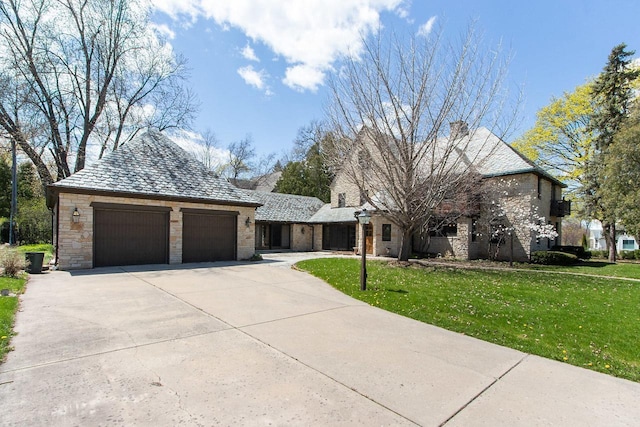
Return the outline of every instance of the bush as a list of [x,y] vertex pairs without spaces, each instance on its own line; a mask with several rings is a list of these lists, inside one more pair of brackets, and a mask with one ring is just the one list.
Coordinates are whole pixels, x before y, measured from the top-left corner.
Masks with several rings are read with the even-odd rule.
[[249,259],[249,261],[262,261],[263,259],[262,255],[259,253],[254,253]]
[[27,264],[24,254],[13,249],[4,247],[0,249],[0,265],[3,269],[3,275],[13,277],[17,277],[18,273],[26,268]]
[[636,259],[635,252],[636,251],[628,250],[626,251],[621,251],[620,254],[619,253],[621,259],[626,260],[632,260]]
[[551,248],[551,251],[563,252],[575,255],[580,259],[586,260],[591,258],[592,255],[590,251],[585,250],[584,246],[566,246],[568,245],[560,246],[556,245]]
[[591,252],[592,258],[604,259],[608,259],[609,253],[607,250],[592,250]]
[[636,260],[640,260],[640,248],[639,250],[635,250],[633,251],[634,253],[634,257]]
[[537,251],[532,253],[531,258],[531,262],[535,264],[548,265],[570,265],[574,264],[578,262],[578,256],[568,253],[556,251]]

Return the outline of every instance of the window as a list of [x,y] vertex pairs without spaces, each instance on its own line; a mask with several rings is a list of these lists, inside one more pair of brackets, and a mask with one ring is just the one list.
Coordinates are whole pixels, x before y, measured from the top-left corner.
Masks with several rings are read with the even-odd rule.
[[360,205],[366,204],[368,195],[368,190],[365,190],[360,192]]
[[338,207],[345,207],[346,205],[346,193],[339,193],[338,196]]
[[391,241],[391,224],[382,224],[382,241]]
[[441,234],[444,236],[457,236],[457,223],[450,223],[444,225],[441,230]]
[[538,176],[537,179],[537,198],[540,199],[541,199],[542,187],[542,181],[541,177]]
[[364,150],[360,150],[358,153],[358,162],[359,166],[363,169],[368,169],[370,166],[371,158],[368,152]]
[[622,249],[625,250],[634,250],[635,246],[635,241],[633,240],[622,239]]
[[439,223],[439,221],[433,221],[429,226],[429,235],[437,237],[453,237],[457,236],[457,223]]

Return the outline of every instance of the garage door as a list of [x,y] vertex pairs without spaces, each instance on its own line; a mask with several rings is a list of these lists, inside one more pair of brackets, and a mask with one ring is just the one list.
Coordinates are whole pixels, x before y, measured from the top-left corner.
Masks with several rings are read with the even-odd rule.
[[167,264],[169,259],[169,212],[172,208],[125,205],[119,205],[94,203],[94,263],[94,267],[151,264]]
[[236,259],[237,234],[237,218],[238,212],[205,210],[187,209],[182,209],[183,215],[183,243],[182,263],[219,261]]

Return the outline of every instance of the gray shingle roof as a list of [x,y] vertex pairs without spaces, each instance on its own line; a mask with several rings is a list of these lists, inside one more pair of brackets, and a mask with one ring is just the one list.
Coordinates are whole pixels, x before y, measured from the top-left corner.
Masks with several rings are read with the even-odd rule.
[[530,172],[542,175],[560,185],[565,186],[560,181],[540,168],[493,133],[487,128],[481,127],[471,132],[467,140],[463,140],[460,144],[464,146],[464,156],[466,161],[471,162],[477,172],[486,177],[510,175]]
[[255,217],[256,221],[297,223],[306,223],[325,203],[315,197],[311,197],[276,193],[272,193],[253,191],[246,191],[255,199],[264,205],[257,207]]
[[356,222],[354,214],[359,208],[352,207],[336,208],[331,208],[331,204],[325,204],[322,208],[315,213],[308,221],[310,223],[343,223]]
[[217,177],[200,162],[161,133],[154,131],[149,131],[104,157],[94,164],[50,186],[60,191],[78,190],[125,194],[130,195],[167,197],[183,200],[191,199],[240,205],[257,206],[261,204],[250,193],[238,189],[223,179]]

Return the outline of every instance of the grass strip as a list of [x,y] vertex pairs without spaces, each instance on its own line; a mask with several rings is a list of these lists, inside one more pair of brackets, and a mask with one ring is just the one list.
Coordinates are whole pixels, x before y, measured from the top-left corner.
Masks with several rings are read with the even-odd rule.
[[15,317],[19,302],[17,295],[24,291],[24,286],[26,282],[26,278],[13,278],[0,276],[0,290],[5,289],[9,289],[10,296],[0,296],[0,362],[4,360],[5,355],[11,350],[10,342],[11,338],[14,334],[13,329]]

